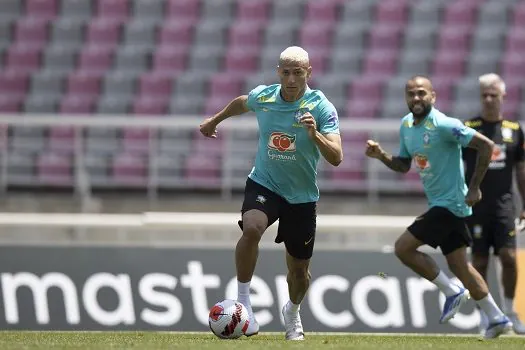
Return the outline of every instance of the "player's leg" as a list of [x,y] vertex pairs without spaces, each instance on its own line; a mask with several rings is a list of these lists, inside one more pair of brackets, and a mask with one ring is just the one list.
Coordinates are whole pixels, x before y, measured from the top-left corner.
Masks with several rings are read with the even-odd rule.
[[502,271],[501,281],[503,285],[504,296],[503,301],[503,310],[509,318],[513,324],[514,332],[518,334],[525,334],[525,327],[519,318],[514,308],[514,300],[517,282],[517,272],[516,236],[514,220],[511,213],[508,215],[502,215],[503,217],[498,220],[494,233],[494,251],[499,257],[501,263]]
[[414,272],[432,282],[447,296],[457,294],[460,288],[452,282],[429,255],[416,250],[421,246],[426,244],[436,249],[439,244],[439,239],[442,227],[439,221],[442,208],[432,208],[424,214],[418,217],[414,222],[397,240],[395,244],[395,253],[399,260],[408,267],[412,269]]
[[250,284],[255,268],[258,256],[260,240],[267,227],[276,221],[278,214],[279,198],[271,191],[249,179],[246,184],[245,193],[242,209],[242,221],[239,221],[239,225],[242,230],[242,235],[236,246],[235,255],[235,260],[238,284],[238,299],[247,309],[250,316],[250,324],[245,334],[249,336],[257,334],[259,330],[259,326],[253,314],[250,298]]
[[485,338],[494,338],[509,330],[513,325],[497,305],[489,292],[488,287],[484,279],[468,260],[466,247],[471,243],[470,233],[466,224],[459,219],[456,223],[451,221],[447,223],[456,230],[452,236],[451,234],[441,247],[450,269],[469,291],[479,308],[485,312],[489,320],[489,324],[485,332]]
[[285,326],[287,340],[304,340],[304,332],[300,316],[300,305],[309,287],[311,276],[309,272],[309,265],[312,254],[315,241],[316,223],[316,203],[303,203],[305,204],[286,205],[281,214],[280,219],[278,236],[276,242],[284,241],[286,249],[286,261],[288,270],[287,277],[289,296],[289,300],[284,306],[282,310]]
[[469,297],[468,291],[461,288],[450,280],[450,278],[441,270],[430,256],[416,250],[422,245],[426,244],[434,248],[440,246],[450,233],[448,223],[454,215],[446,209],[439,207],[433,207],[424,214],[417,218],[414,222],[396,243],[395,251],[399,259],[406,265],[421,276],[427,279],[436,285],[447,297],[440,320],[441,323],[446,322],[455,315],[461,306]]
[[[473,216],[469,217],[466,219],[469,230],[472,234],[472,264],[485,281],[487,281],[487,274],[490,258],[490,248],[492,245],[492,239],[494,228],[491,224],[490,214],[478,213],[475,211]],[[479,331],[481,335],[484,335],[489,325],[489,319],[485,312],[477,305],[476,306],[480,315]]]

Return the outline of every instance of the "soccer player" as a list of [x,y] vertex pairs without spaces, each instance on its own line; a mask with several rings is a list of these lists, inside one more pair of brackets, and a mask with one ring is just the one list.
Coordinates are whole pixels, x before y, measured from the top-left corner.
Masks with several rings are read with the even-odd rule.
[[[498,255],[502,268],[502,280],[504,295],[502,308],[513,324],[514,333],[525,334],[525,327],[519,319],[514,309],[514,299],[517,281],[516,242],[515,211],[512,190],[512,176],[514,168],[516,169],[516,179],[524,204],[525,202],[525,162],[524,135],[520,125],[516,122],[505,120],[502,114],[502,104],[505,93],[505,84],[501,77],[495,74],[488,74],[479,76],[481,102],[482,108],[481,115],[465,122],[465,125],[474,129],[491,139],[495,143],[490,164],[486,175],[481,184],[483,199],[473,207],[473,215],[468,220],[469,227],[473,235],[472,256],[473,265],[485,280],[489,261],[489,251],[492,246],[494,255]],[[465,149],[463,156],[466,166],[466,177],[468,182],[472,177],[475,165],[476,154],[469,149]],[[484,333],[488,325],[487,315],[481,310],[480,332]],[[521,211],[520,220],[525,219],[525,211]]]
[[275,243],[284,242],[286,250],[287,278],[290,299],[282,309],[285,325],[287,340],[304,340],[304,333],[299,312],[301,303],[310,283],[309,263],[313,252],[316,228],[316,203],[320,197],[316,181],[316,169],[321,154],[331,165],[338,166],[343,158],[337,111],[320,90],[311,90],[307,84],[312,72],[307,51],[299,47],[293,46],[285,49],[280,55],[277,71],[281,84],[258,86],[247,95],[236,97],[221,111],[201,124],[200,131],[205,137],[217,137],[217,125],[225,119],[251,111],[255,112],[259,128],[259,139],[255,165],[247,179],[240,226],[242,230],[242,236],[237,243],[235,256],[238,284],[238,300],[246,306],[250,315],[250,324],[246,332],[248,336],[258,334],[259,326],[252,311],[250,300],[250,282],[254,272],[258,255],[258,244],[265,230],[279,218],[279,226]]
[[[422,76],[415,76],[408,81],[405,88],[405,97],[410,113],[403,118],[400,130],[400,148],[398,156],[393,156],[385,152],[378,143],[372,140],[367,141],[366,155],[380,160],[393,171],[404,173],[408,172],[411,166],[412,158],[420,176],[429,204],[429,210],[418,217],[395,242],[395,253],[401,262],[423,277],[435,284],[447,297],[440,320],[441,323],[448,322],[471,295],[479,307],[486,312],[491,320],[484,337],[494,338],[511,329],[512,324],[495,303],[484,280],[468,261],[466,248],[471,244],[471,237],[464,218],[472,213],[471,206],[481,199],[480,185],[489,164],[493,146],[493,142],[481,134],[470,128],[463,125],[459,120],[448,117],[434,107],[436,96],[430,80]],[[454,284],[430,256],[417,250],[421,246],[426,244],[434,248],[440,247],[450,269],[467,289]],[[462,156],[462,146],[477,149],[477,159],[468,190],[464,178]]]

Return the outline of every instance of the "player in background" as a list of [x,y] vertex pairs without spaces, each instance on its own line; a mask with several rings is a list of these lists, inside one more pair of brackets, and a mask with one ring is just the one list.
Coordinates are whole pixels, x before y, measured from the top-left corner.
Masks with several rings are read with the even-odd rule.
[[277,71],[281,84],[258,86],[247,95],[236,97],[221,111],[201,124],[200,131],[204,136],[215,138],[217,134],[217,125],[225,119],[251,111],[255,112],[260,134],[255,164],[246,182],[244,201],[242,207],[242,220],[238,222],[243,232],[236,246],[235,258],[238,283],[238,300],[246,306],[250,315],[250,324],[246,332],[248,336],[258,334],[259,328],[252,310],[250,300],[250,284],[257,261],[259,241],[267,228],[279,219],[278,233],[275,242],[284,242],[286,250],[287,278],[290,299],[282,309],[285,325],[287,340],[304,340],[304,333],[299,312],[301,302],[307,291],[310,283],[309,263],[313,252],[316,228],[316,204],[319,198],[316,169],[321,154],[331,165],[338,166],[343,158],[337,111],[320,90],[311,90],[307,84],[312,72],[307,51],[295,46],[284,50],[280,55]]
[[[440,321],[442,323],[448,322],[471,295],[479,307],[489,315],[490,323],[485,334],[485,338],[494,338],[511,329],[512,324],[495,303],[484,280],[467,259],[467,248],[471,243],[471,237],[465,219],[472,211],[471,206],[481,199],[480,185],[489,164],[493,146],[493,142],[481,134],[470,128],[463,125],[459,120],[448,117],[434,107],[436,96],[430,80],[422,76],[415,76],[406,83],[405,96],[410,113],[403,118],[400,130],[400,148],[398,156],[393,156],[385,152],[377,142],[371,140],[367,141],[366,155],[380,160],[393,171],[404,173],[408,172],[413,160],[422,181],[430,209],[418,217],[395,242],[395,254],[403,263],[415,272],[433,283],[445,294],[446,299]],[[467,289],[461,287],[452,282],[429,255],[418,251],[419,247],[426,244],[434,248],[440,247],[452,273],[456,275]],[[469,188],[465,185],[462,157],[462,146],[477,149],[477,158]]]
[[[473,214],[467,221],[473,235],[472,256],[472,264],[485,280],[489,263],[489,251],[492,246],[494,254],[498,256],[502,267],[501,281],[503,285],[504,296],[502,308],[513,324],[514,333],[525,334],[525,327],[519,319],[514,309],[514,299],[517,281],[515,208],[513,200],[512,182],[513,170],[516,169],[516,179],[523,203],[525,203],[525,162],[524,135],[520,125],[516,122],[505,120],[502,113],[502,104],[505,93],[505,83],[497,74],[487,74],[479,77],[482,110],[481,115],[467,121],[465,125],[474,129],[489,138],[495,143],[490,164],[486,175],[481,184],[483,198],[473,208]],[[465,149],[463,155],[466,166],[466,178],[469,182],[474,172],[476,154],[470,149]],[[480,333],[484,333],[488,325],[487,315],[481,309]],[[525,219],[525,210],[520,212],[520,220]]]

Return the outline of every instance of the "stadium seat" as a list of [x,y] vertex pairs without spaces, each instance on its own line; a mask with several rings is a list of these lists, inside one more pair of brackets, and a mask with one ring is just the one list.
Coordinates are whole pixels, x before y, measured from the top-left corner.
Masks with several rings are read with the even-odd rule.
[[437,76],[454,78],[458,78],[462,76],[465,70],[465,59],[464,52],[460,51],[456,52],[450,51],[447,51],[438,53],[436,56],[433,63],[432,74]]
[[259,26],[249,22],[237,22],[230,27],[229,32],[229,36],[228,43],[230,49],[242,49],[246,48],[252,51],[259,51],[261,46],[262,38],[262,30]]
[[48,24],[46,20],[36,17],[26,17],[21,19],[16,23],[14,40],[15,44],[19,43],[26,46],[33,46],[40,47],[44,46],[47,42],[48,38]]
[[115,47],[118,43],[120,39],[121,29],[121,25],[117,22],[107,18],[96,18],[91,20],[88,24],[87,31],[87,44],[95,44],[99,46],[111,47]]
[[147,72],[142,74],[139,79],[138,94],[141,96],[160,99],[169,99],[173,82],[172,78],[168,75],[164,74],[162,70],[156,72]]
[[113,181],[118,185],[129,186],[143,186],[147,180],[148,169],[147,160],[144,156],[140,155],[124,153],[121,153],[114,156],[111,162],[111,173]]
[[62,0],[61,5],[60,14],[62,19],[66,19],[82,22],[92,17],[93,13],[93,8],[95,5],[95,1],[75,0]]
[[26,0],[25,3],[26,7],[25,8],[26,16],[40,19],[51,20],[55,18],[57,14],[57,4],[58,0]]
[[0,95],[4,97],[15,96],[24,96],[28,90],[29,80],[29,74],[23,71],[11,70],[0,71]]
[[266,0],[247,1],[237,0],[237,10],[236,14],[237,18],[236,22],[247,23],[251,23],[257,27],[267,22],[269,15],[269,5],[270,1]]
[[165,46],[159,46],[153,54],[152,70],[159,73],[168,76],[173,76],[178,74],[184,72],[187,66],[187,58],[188,54],[186,49],[183,47],[179,47],[175,46],[171,47],[167,45]]
[[188,47],[192,41],[193,33],[193,29],[194,23],[189,21],[182,21],[166,20],[158,32],[158,43],[162,46],[181,46]]
[[337,13],[339,1],[328,0],[324,1],[309,1],[305,3],[304,16],[304,23],[310,23],[319,25],[324,24],[332,24],[337,22]]
[[169,101],[169,97],[157,96],[138,96],[133,102],[132,109],[132,113],[136,114],[151,115],[163,115],[167,113],[168,109]]
[[54,153],[43,153],[38,155],[36,166],[38,182],[44,185],[69,186],[73,183],[73,164],[71,156]]
[[79,59],[78,69],[82,71],[97,73],[101,74],[107,71],[111,66],[113,59],[113,48],[108,46],[88,45],[82,49],[80,54]]
[[230,74],[249,74],[253,72],[257,69],[259,56],[257,50],[252,50],[254,51],[241,47],[226,51],[224,70]]
[[4,69],[9,70],[16,71],[22,73],[32,73],[40,68],[41,53],[41,49],[37,47],[33,46],[26,46],[22,44],[17,45],[13,45],[8,48],[6,58],[6,63]]
[[129,11],[129,5],[130,1],[126,0],[99,0],[96,2],[97,6],[97,10],[96,15],[100,18],[107,18],[111,20],[115,20],[123,22],[127,19]]
[[404,27],[407,21],[407,2],[398,0],[388,0],[384,1],[377,2],[376,13],[376,23],[383,24],[387,24],[394,27]]

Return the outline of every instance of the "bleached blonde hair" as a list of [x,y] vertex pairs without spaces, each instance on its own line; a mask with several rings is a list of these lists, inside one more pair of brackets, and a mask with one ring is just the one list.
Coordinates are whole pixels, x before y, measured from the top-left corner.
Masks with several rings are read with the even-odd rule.
[[309,66],[309,56],[307,51],[300,47],[296,46],[291,46],[282,51],[279,58],[279,63],[285,62],[289,62],[300,63],[298,64]]
[[502,94],[505,94],[506,88],[506,86],[503,80],[498,74],[493,73],[489,73],[487,74],[481,75],[479,78],[480,88],[484,89],[490,87],[495,86],[500,90]]

